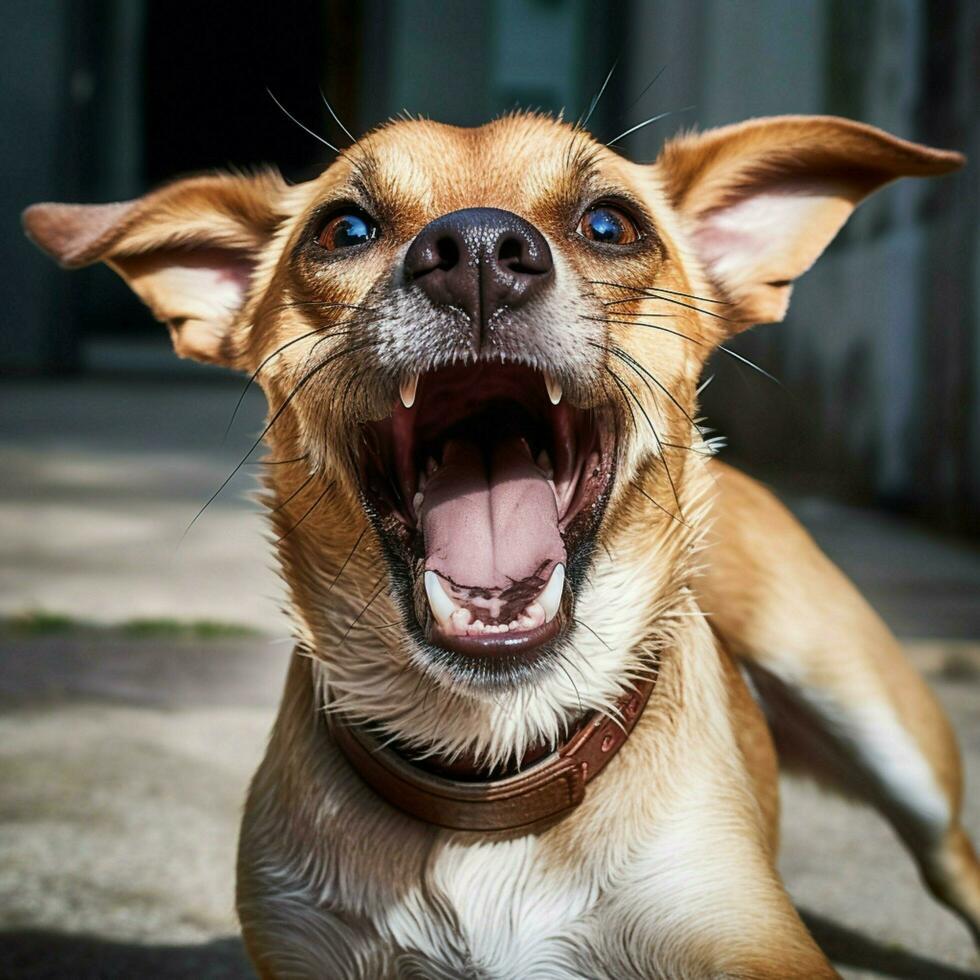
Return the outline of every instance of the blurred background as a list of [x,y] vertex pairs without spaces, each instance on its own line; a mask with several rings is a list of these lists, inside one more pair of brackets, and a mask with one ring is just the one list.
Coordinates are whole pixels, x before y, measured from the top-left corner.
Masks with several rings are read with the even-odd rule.
[[[247,497],[256,468],[247,466],[188,530],[195,515],[251,444],[265,408],[254,392],[227,439],[224,432],[243,380],[174,358],[165,332],[106,268],[62,273],[23,239],[17,215],[36,200],[105,201],[130,198],[175,175],[209,168],[274,163],[293,181],[319,173],[332,155],[277,108],[267,89],[300,121],[333,142],[345,139],[321,101],[320,88],[355,135],[404,110],[467,126],[519,105],[578,116],[616,65],[589,127],[605,142],[661,111],[673,114],[621,141],[627,156],[650,161],[671,132],[777,113],[834,113],[871,123],[906,138],[964,151],[973,162],[955,177],[891,185],[862,206],[815,268],[797,285],[788,321],[739,336],[731,346],[779,379],[780,386],[730,359],[711,365],[704,416],[729,441],[726,457],[769,481],[898,633],[951,710],[968,759],[970,828],[980,834],[980,192],[980,1],[966,0],[314,0],[187,3],[157,0],[6,0],[0,45],[5,80],[0,91],[0,243],[3,255],[0,381],[0,616],[0,976],[248,976],[230,908],[237,809],[271,720],[286,655],[288,626],[260,521]],[[788,783],[783,871],[811,926],[848,976],[959,977],[979,975],[966,933],[925,897],[900,849],[876,819]]]

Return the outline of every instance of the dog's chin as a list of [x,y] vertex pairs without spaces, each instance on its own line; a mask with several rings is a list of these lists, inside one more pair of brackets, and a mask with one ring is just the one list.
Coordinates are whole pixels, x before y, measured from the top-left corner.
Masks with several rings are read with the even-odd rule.
[[413,640],[415,664],[439,683],[459,687],[496,690],[529,684],[559,667],[573,615],[576,593],[584,578],[613,481],[617,454],[617,425],[610,405],[577,408],[566,399],[552,377],[520,364],[481,361],[432,371],[409,381],[388,417],[364,424],[356,461],[364,508],[378,532],[391,571],[406,628]]

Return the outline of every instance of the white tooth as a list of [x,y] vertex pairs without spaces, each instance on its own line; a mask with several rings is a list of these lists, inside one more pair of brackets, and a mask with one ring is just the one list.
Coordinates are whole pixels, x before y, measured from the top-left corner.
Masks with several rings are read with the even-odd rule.
[[553,467],[549,456],[546,450],[542,450],[539,455],[536,461],[538,468],[542,470],[550,481],[553,477]]
[[419,378],[418,374],[410,374],[402,379],[400,386],[400,399],[405,408],[409,409],[413,406],[416,396],[417,387]]
[[438,465],[436,461],[433,457],[429,457],[426,463],[426,473],[429,477],[435,472],[438,467]]
[[424,584],[431,611],[440,625],[445,628],[449,625],[451,618],[458,608],[445,591],[437,574],[432,571],[426,571],[424,575]]
[[526,619],[526,623],[522,624],[524,629],[528,630],[537,628],[545,623],[546,619],[544,608],[537,599],[529,605],[524,611],[522,618]]
[[554,405],[558,405],[561,400],[563,392],[561,383],[549,372],[544,371],[544,377],[545,383],[550,401]]
[[452,615],[451,620],[453,626],[458,635],[465,635],[472,618],[470,611],[464,607],[458,607]]
[[424,500],[424,496],[421,492],[417,492],[413,498],[412,504],[414,512],[418,515],[419,514]]
[[549,622],[554,618],[558,611],[562,597],[565,574],[564,566],[557,563],[546,587],[537,600],[544,610],[545,614],[545,621]]

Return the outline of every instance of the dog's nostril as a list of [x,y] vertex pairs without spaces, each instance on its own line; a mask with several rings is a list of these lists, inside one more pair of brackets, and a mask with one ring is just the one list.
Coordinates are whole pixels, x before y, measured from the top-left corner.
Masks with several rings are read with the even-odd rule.
[[508,237],[503,240],[499,247],[498,256],[500,263],[508,263],[515,260],[520,261],[522,255],[523,247],[522,243],[515,237]]
[[526,262],[526,243],[516,236],[506,236],[498,246],[497,259],[498,264],[519,275],[536,275],[548,270],[538,269]]
[[460,254],[458,245],[451,237],[445,236],[438,240],[435,247],[440,260],[436,268],[444,271],[448,271],[455,267],[459,262]]

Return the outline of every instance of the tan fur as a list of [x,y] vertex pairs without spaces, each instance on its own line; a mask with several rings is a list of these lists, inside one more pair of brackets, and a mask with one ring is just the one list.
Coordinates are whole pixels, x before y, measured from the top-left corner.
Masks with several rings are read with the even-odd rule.
[[[907,841],[932,889],[976,930],[980,917],[980,869],[959,821],[961,770],[948,724],[882,624],[770,494],[715,461],[692,423],[701,368],[712,349],[736,329],[784,316],[792,281],[809,267],[862,197],[897,176],[940,174],[961,164],[960,156],[911,144],[860,124],[824,117],[759,120],[670,142],[655,165],[634,165],[574,129],[540,116],[516,114],[470,131],[423,121],[397,122],[370,134],[311,182],[288,188],[273,176],[195,178],[128,204],[89,209],[43,204],[26,212],[28,233],[68,266],[102,259],[118,270],[171,328],[178,352],[248,371],[269,398],[267,504],[299,641],[267,754],[248,794],[240,847],[238,905],[249,953],[263,977],[830,977],[836,975],[797,917],[775,870],[778,807],[773,742],[741,671],[759,694],[783,756],[879,807]],[[401,374],[439,364],[429,316],[397,285],[401,258],[422,225],[450,211],[475,206],[509,209],[537,226],[555,254],[557,285],[535,316],[552,331],[546,350],[527,350],[530,363],[561,372],[566,397],[579,406],[613,405],[621,428],[615,483],[577,604],[568,675],[492,695],[459,685],[421,661],[403,627],[381,545],[361,506],[351,464],[359,422],[389,413]],[[374,797],[341,757],[323,721],[324,710],[374,724],[406,745],[495,763],[515,760],[535,739],[555,740],[581,707],[605,708],[655,661],[661,672],[651,702],[630,739],[571,815],[539,834],[497,839],[438,830],[411,820]],[[651,228],[637,249],[610,257],[584,247],[573,232],[583,204],[612,197],[629,202]],[[383,234],[356,259],[326,262],[309,244],[316,217],[333,204],[353,203],[382,218]],[[893,746],[901,744],[910,768],[896,767]],[[425,602],[416,578],[407,604]]]

